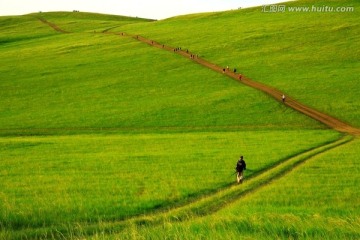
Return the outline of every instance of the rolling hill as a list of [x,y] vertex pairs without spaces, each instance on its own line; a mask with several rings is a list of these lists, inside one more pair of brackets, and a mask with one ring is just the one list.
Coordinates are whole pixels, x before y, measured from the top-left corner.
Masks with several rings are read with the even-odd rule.
[[[356,238],[360,235],[358,169],[356,158],[360,151],[358,138],[331,130],[326,126],[291,109],[267,95],[180,55],[139,41],[135,36],[141,36],[163,45],[186,49],[219,66],[228,66],[255,80],[280,89],[299,101],[358,126],[359,104],[357,94],[359,86],[355,81],[358,69],[359,26],[356,1],[298,1],[286,3],[287,7],[321,5],[354,6],[354,12],[340,13],[308,13],[301,12],[267,13],[258,8],[175,17],[161,21],[86,13],[41,13],[12,17],[0,17],[0,86],[1,92],[0,107],[0,237],[5,239],[60,238],[127,239],[154,238],[195,239],[201,236],[206,239],[267,238],[313,239]],[[249,165],[244,185],[234,185],[233,166],[241,153]]]
[[[302,102],[359,127],[359,102],[355,100],[357,94],[360,90],[356,80],[360,70],[358,58],[360,46],[358,12],[359,3],[355,1],[313,1],[309,0],[285,3],[286,8],[285,12],[263,12],[263,7],[224,12],[192,15],[176,17],[163,21],[154,22],[150,25],[142,24],[121,27],[113,30],[124,31],[141,35],[171,46],[180,46],[202,56],[208,60],[221,66],[230,66],[257,81],[262,82],[282,90]],[[298,7],[321,8],[325,6],[333,7],[333,11],[338,7],[352,7],[354,11],[344,12],[294,12],[290,8]]]

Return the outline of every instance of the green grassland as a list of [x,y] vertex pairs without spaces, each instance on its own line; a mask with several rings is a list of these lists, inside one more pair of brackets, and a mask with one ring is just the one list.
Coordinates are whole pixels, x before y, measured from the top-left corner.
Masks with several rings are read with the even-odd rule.
[[25,46],[9,43],[2,46],[1,72],[3,80],[0,84],[2,90],[0,102],[2,108],[0,112],[0,127],[9,131],[36,129],[32,133],[42,132],[46,129],[66,129],[103,128],[135,129],[140,128],[211,128],[215,127],[226,128],[274,128],[324,128],[320,124],[271,101],[269,97],[229,80],[218,74],[193,63],[177,55],[155,49],[127,37],[103,34],[77,33],[73,34],[60,34],[27,42]]
[[150,22],[154,20],[140,18],[124,17],[126,16],[109,15],[92,13],[82,12],[47,12],[43,13],[36,13],[28,15],[37,18],[42,18],[48,20],[46,21],[54,22],[58,25],[64,30],[68,32],[93,32],[106,31],[118,27],[143,22]]
[[[289,157],[338,138],[338,134],[331,131],[317,131],[267,131],[255,133],[251,132],[214,132],[145,134],[56,136],[9,138],[1,139],[2,164],[0,169],[2,196],[2,203],[0,217],[2,224],[9,229],[16,229],[60,226],[64,223],[90,223],[120,220],[136,215],[168,208],[176,204],[183,204],[202,195],[211,193],[218,189],[225,188],[234,183],[234,162],[238,157],[239,150],[252,158],[247,160],[250,166],[247,174],[248,178]],[[277,139],[280,134],[284,134],[283,138]]]
[[[355,94],[359,86],[354,81],[357,69],[356,50],[348,50],[357,46],[358,17],[353,13],[327,15],[321,20],[333,29],[339,28],[339,19],[345,17],[351,22],[348,29],[351,40],[339,37],[343,30],[327,32],[314,23],[309,29],[310,20],[317,20],[318,14],[267,14],[258,9],[183,16],[156,22],[144,19],[81,13],[40,13],[17,17],[0,17],[0,155],[0,238],[87,238],[95,232],[94,238],[127,238],[217,239],[226,236],[233,240],[241,234],[243,238],[267,238],[268,234],[280,238],[355,238],[359,233],[357,176],[356,157],[360,152],[357,140],[330,151],[323,146],[338,140],[342,135],[274,101],[266,95],[194,63],[176,54],[151,47],[128,36],[115,35],[109,32],[125,32],[146,36],[165,44],[187,48],[218,64],[235,66],[249,77],[280,88],[306,103],[333,114],[354,124],[358,124],[358,99]],[[194,206],[208,196],[216,198],[219,191],[237,192],[233,174],[235,162],[241,153],[248,162],[247,178],[255,184],[262,184],[258,177],[290,159],[313,150],[320,149],[315,158],[310,158],[288,174],[281,172],[278,180],[266,183],[249,194],[220,205],[227,207],[220,211],[209,211],[204,218],[189,215],[183,222],[165,221],[161,224],[131,224],[138,217],[159,214],[185,206]],[[343,74],[345,81],[335,79],[329,90],[328,82],[312,84],[315,73],[318,78],[325,77],[326,68],[332,68],[335,74]],[[324,54],[326,48],[329,53],[345,48],[345,43],[350,48],[343,52],[341,63]],[[327,44],[314,58],[309,59],[310,45],[321,46],[321,41]],[[39,16],[71,33],[61,34],[40,21]],[[306,72],[307,79],[299,79],[297,72],[309,65],[315,67]],[[318,208],[308,202],[325,202],[329,205]],[[304,178],[304,188],[298,189],[298,176]],[[347,165],[344,171],[339,171],[339,158]],[[327,226],[338,222],[338,228],[332,229]],[[296,39],[304,43],[300,46],[293,43]],[[287,32],[279,33],[280,26]],[[302,34],[306,29],[313,34]],[[313,39],[315,28],[319,33]],[[339,195],[331,195],[335,190]]]
[[99,234],[92,239],[115,239],[119,238],[132,239],[223,239],[276,239],[358,239],[360,235],[360,220],[359,215],[360,204],[359,200],[360,192],[358,186],[360,169],[357,163],[359,144],[358,139],[348,144],[309,160],[286,176],[273,182],[268,186],[262,188],[252,194],[246,196],[216,213],[200,218],[192,219],[177,224],[169,221],[150,227],[135,225],[129,228],[121,235],[105,235]]
[[198,14],[177,17],[148,24],[131,25],[117,28],[112,30],[124,31],[143,35],[147,37],[172,46],[180,46],[202,56],[206,59],[219,65],[234,68],[253,79],[278,88],[302,102],[357,126],[360,126],[358,109],[360,105],[357,95],[360,90],[360,86],[357,82],[360,71],[359,59],[360,51],[360,30],[359,15],[360,3],[354,0],[338,1],[313,1],[309,0],[285,3],[286,7],[303,6],[331,6],[354,7],[354,12],[333,13],[309,12],[280,12],[276,13],[262,12],[262,7],[216,13]]
[[[18,46],[24,44],[22,43],[28,44],[29,41],[35,41],[40,38],[44,38],[55,35],[57,34],[53,31],[49,31],[49,27],[41,23],[38,19],[28,16],[14,16],[10,17],[0,17],[0,27],[1,31],[0,38],[0,46],[2,50],[7,45]],[[2,56],[2,61],[4,58]]]

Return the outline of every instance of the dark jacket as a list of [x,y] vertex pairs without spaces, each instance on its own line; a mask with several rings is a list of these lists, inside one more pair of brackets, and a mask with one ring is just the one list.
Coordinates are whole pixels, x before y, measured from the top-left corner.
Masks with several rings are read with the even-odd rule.
[[246,170],[246,164],[244,160],[243,159],[239,159],[241,160],[238,160],[236,167],[236,171],[239,172],[244,171],[242,170]]

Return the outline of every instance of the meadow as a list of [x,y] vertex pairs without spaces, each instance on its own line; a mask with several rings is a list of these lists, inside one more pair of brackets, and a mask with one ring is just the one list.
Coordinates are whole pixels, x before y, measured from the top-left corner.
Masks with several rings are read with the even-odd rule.
[[151,22],[155,20],[141,18],[135,17],[137,18],[130,17],[113,15],[101,14],[82,12],[78,12],[49,12],[29,14],[29,16],[37,18],[41,18],[45,19],[50,22],[54,22],[67,32],[101,32],[111,30],[111,29],[127,25],[144,22]]
[[320,1],[309,0],[283,3],[286,7],[299,6],[349,6],[354,7],[354,11],[341,13],[311,12],[292,12],[288,11],[275,13],[264,12],[262,7],[221,12],[187,15],[147,24],[129,25],[113,29],[112,31],[123,31],[141,35],[167,45],[174,46],[180,46],[220,66],[235,68],[240,72],[254,80],[264,83],[282,90],[301,102],[355,125],[360,126],[358,111],[360,107],[357,95],[360,91],[360,87],[357,83],[357,77],[360,73],[360,67],[358,59],[360,46],[359,2],[354,0],[338,1]]
[[[121,220],[138,215],[170,208],[175,205],[183,204],[232,185],[235,179],[234,168],[239,152],[252,158],[247,160],[249,165],[247,177],[251,177],[292,156],[337,139],[339,135],[332,131],[316,131],[294,131],[228,132],[164,133],[96,135],[51,136],[2,138],[0,144],[2,155],[2,162],[0,171],[2,195],[2,204],[0,216],[3,227],[14,230],[42,227],[57,227],[65,223],[91,223]],[[278,140],[280,134],[286,135]]]
[[[358,45],[356,15],[333,14],[320,20],[335,29],[327,32],[311,21],[319,17],[313,14],[265,14],[256,9],[184,16],[156,22],[144,19],[81,13],[40,13],[16,17],[0,17],[0,90],[0,238],[9,239],[47,238],[142,239],[217,239],[225,236],[229,239],[242,238],[303,238],[314,239],[355,238],[359,236],[358,200],[356,155],[360,152],[359,141],[331,130],[325,126],[284,106],[266,95],[172,53],[153,48],[130,37],[112,33],[124,32],[141,35],[171,46],[182,46],[217,64],[235,66],[249,77],[280,88],[304,102],[342,118],[356,125],[358,121],[357,85],[353,80],[357,72],[356,50],[352,49]],[[243,186],[235,186],[234,166],[240,154],[248,161],[247,180]],[[313,84],[313,76],[324,77],[326,68],[332,68],[335,74],[342,74],[344,81],[335,80],[330,90],[323,87],[329,83]],[[345,18],[351,22],[347,30],[352,41],[340,37],[339,19]],[[318,58],[308,58],[310,49],[306,43],[311,40],[311,45],[327,43],[317,54]],[[316,67],[306,73],[309,79],[300,82],[294,66],[304,69],[309,65]],[[342,66],[329,56],[332,51],[345,50],[344,44],[353,50],[343,51]],[[39,16],[71,33],[61,34],[39,21]],[[300,48],[292,43],[295,38],[304,42]],[[305,31],[319,31],[316,39]],[[286,37],[280,37],[279,29],[286,29]],[[207,200],[214,209],[202,206]],[[303,183],[299,189],[299,176]],[[304,25],[294,24],[300,20]]]
[[153,226],[140,226],[135,224],[125,230],[121,235],[117,234],[108,235],[99,233],[91,239],[166,239],[221,239],[225,237],[231,239],[358,239],[360,235],[359,200],[360,192],[358,188],[359,180],[359,168],[356,160],[358,155],[360,141],[356,139],[347,144],[336,148],[331,151],[312,158],[292,171],[284,177],[273,181],[268,185],[244,196],[234,203],[228,203],[226,207],[215,213],[201,217],[191,218],[178,224],[168,220]]
[[[231,81],[226,81],[223,76],[197,65],[177,55],[151,48],[128,37],[104,34],[82,33],[61,34],[28,41],[24,46],[15,41],[1,46],[2,56],[0,70],[4,80],[0,82],[1,96],[0,126],[3,130],[0,134],[6,134],[19,131],[34,134],[43,134],[55,132],[75,132],[83,130],[109,129],[113,128],[124,129],[183,128],[240,128],[274,129],[279,128],[324,128],[323,126],[279,104],[274,104],[267,96]],[[54,31],[48,27],[49,32]]]
[[[1,32],[0,37],[1,49],[3,50],[5,46],[10,45],[20,45],[23,43],[28,44],[29,41],[35,41],[38,39],[44,38],[55,35],[57,33],[53,31],[49,31],[49,27],[41,23],[38,19],[28,16],[13,16],[11,17],[0,17],[1,21],[0,22],[0,26]],[[3,56],[1,60],[4,60]]]

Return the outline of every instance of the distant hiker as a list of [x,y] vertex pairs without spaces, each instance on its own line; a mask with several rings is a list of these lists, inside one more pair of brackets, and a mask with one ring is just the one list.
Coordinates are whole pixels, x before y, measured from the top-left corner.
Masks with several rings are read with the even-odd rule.
[[242,75],[240,73],[239,77],[239,80],[242,80]]
[[235,74],[237,70],[236,69],[235,67],[233,71]]
[[227,65],[226,70],[229,71],[229,66],[228,67]]
[[225,68],[223,68],[223,73],[225,73]]
[[242,182],[244,178],[243,171],[246,170],[246,164],[243,158],[243,156],[241,156],[236,165],[236,169],[235,167],[237,174],[237,183],[242,183]]
[[285,95],[283,93],[282,98],[282,102],[284,103],[286,99]]

